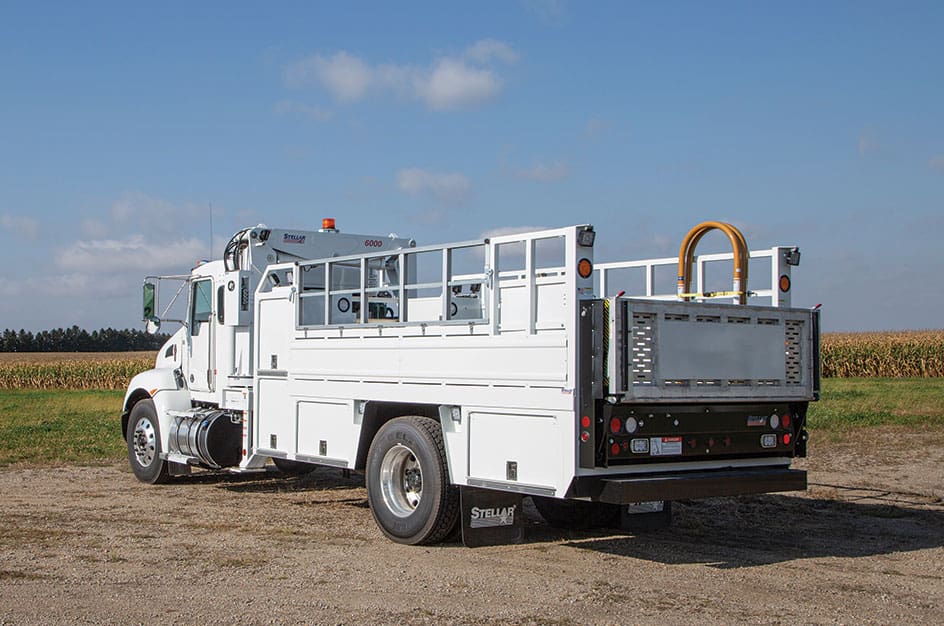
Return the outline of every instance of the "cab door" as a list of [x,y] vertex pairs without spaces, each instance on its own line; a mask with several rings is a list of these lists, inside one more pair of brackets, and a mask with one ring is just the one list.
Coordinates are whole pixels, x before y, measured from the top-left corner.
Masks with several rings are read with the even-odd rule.
[[213,357],[213,344],[214,326],[212,322],[213,312],[213,281],[209,278],[194,281],[191,286],[191,292],[189,322],[188,332],[190,341],[189,362],[189,386],[192,391],[199,391],[210,392],[214,390],[215,380]]

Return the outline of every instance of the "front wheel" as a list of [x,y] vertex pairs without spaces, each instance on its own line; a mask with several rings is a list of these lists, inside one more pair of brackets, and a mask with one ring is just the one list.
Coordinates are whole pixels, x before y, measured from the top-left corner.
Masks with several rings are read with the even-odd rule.
[[161,447],[161,439],[159,422],[153,400],[148,399],[137,402],[132,409],[128,423],[128,429],[126,435],[129,462],[134,475],[142,482],[153,484],[166,483],[170,477],[166,460],[160,459]]
[[389,421],[379,430],[370,447],[367,460],[367,488],[370,507],[375,520],[384,534],[395,542],[412,545],[436,543],[449,535],[458,521],[459,503],[458,489],[450,484],[440,424],[434,420],[426,417],[408,416]]

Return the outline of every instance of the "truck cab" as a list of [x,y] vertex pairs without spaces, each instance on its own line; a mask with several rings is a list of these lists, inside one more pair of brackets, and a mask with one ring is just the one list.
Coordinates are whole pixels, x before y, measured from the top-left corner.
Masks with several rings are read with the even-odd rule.
[[[132,380],[127,391],[122,416],[122,432],[127,434],[131,410],[141,399],[150,399],[155,408],[154,424],[148,432],[150,439],[138,447],[144,450],[140,458],[151,459],[155,432],[167,433],[173,424],[172,412],[194,413],[210,408],[239,412],[248,410],[254,371],[252,344],[254,295],[267,265],[314,257],[334,257],[368,251],[392,251],[415,246],[414,240],[395,235],[364,235],[339,232],[333,218],[325,218],[319,230],[272,229],[263,224],[238,231],[225,246],[223,259],[198,262],[188,275],[146,276],[144,287],[144,318],[149,330],[157,332],[162,321],[179,323],[180,327],[159,350],[154,369],[141,373]],[[157,316],[161,285],[177,288],[163,312],[187,305],[179,318],[162,320]],[[181,463],[171,463],[170,469],[186,474],[194,457],[184,457]],[[284,285],[291,288],[292,276],[283,274]],[[280,276],[272,273],[269,284],[279,284]],[[163,446],[165,456],[169,444]]]

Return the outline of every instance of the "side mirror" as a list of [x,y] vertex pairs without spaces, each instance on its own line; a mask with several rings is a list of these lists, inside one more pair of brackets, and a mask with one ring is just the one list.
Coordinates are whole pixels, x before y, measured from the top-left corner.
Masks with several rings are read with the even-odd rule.
[[153,283],[146,282],[143,286],[143,314],[142,319],[146,321],[154,317],[155,303],[155,297],[156,289]]
[[143,286],[143,320],[146,321],[146,332],[153,334],[157,333],[160,327],[160,320],[155,314],[156,292],[156,288],[154,283],[145,282]]

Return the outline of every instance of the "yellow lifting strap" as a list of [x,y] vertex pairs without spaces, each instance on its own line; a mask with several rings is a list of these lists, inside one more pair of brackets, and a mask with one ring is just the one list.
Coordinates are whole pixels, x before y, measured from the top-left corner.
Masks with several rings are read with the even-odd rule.
[[745,292],[723,291],[710,291],[702,293],[696,292],[679,294],[679,297],[686,298],[716,298],[740,296]]
[[687,234],[680,248],[679,254],[677,294],[680,299],[688,300],[693,297],[710,296],[691,292],[691,281],[696,245],[707,232],[716,229],[720,230],[726,234],[732,246],[734,254],[733,287],[730,292],[712,292],[712,296],[728,295],[737,296],[740,304],[747,304],[748,271],[749,251],[743,235],[734,225],[721,222],[707,221],[696,226]]

